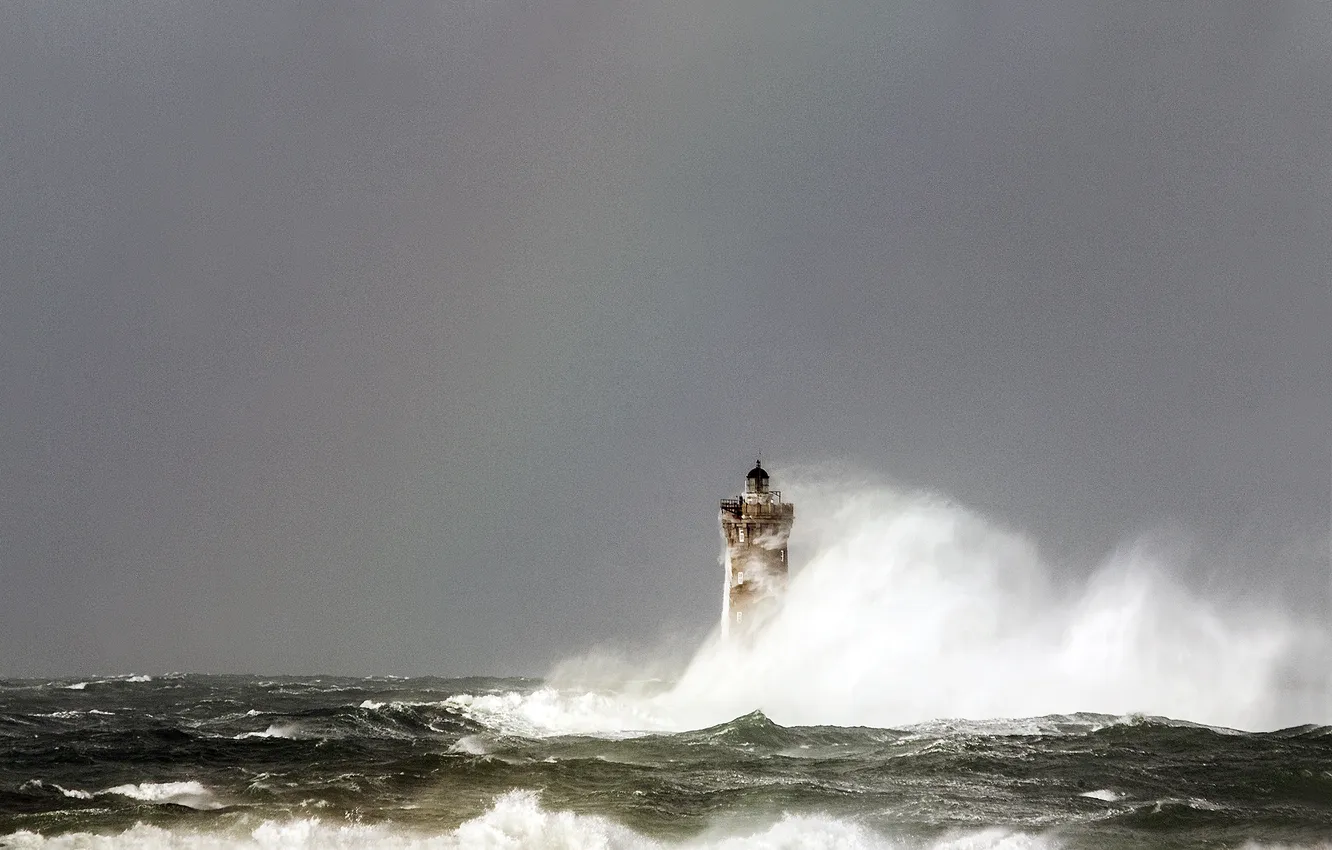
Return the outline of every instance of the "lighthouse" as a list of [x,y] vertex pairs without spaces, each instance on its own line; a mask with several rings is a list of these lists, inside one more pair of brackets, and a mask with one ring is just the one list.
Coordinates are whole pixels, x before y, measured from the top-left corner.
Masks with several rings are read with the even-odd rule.
[[720,505],[720,521],[725,550],[724,562],[725,580],[721,629],[723,637],[750,634],[777,610],[786,587],[788,571],[788,540],[794,517],[794,506],[783,501],[781,491],[769,488],[770,478],[759,461],[746,477],[745,492],[737,498],[722,499]]

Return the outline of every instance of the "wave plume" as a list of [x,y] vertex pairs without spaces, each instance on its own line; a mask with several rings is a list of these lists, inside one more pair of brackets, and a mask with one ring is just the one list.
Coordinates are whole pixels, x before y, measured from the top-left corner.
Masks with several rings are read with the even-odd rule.
[[782,611],[752,641],[709,639],[671,686],[649,695],[633,689],[581,690],[547,688],[535,693],[454,698],[455,707],[477,720],[520,734],[680,730],[713,725],[758,709],[783,725],[901,726],[939,718],[1021,718],[1081,712],[1172,717],[1215,726],[1262,730],[1318,720],[1325,713],[1327,633],[1280,610],[1222,604],[1185,585],[1166,558],[1145,546],[1128,547],[1112,555],[1091,575],[1074,581],[1044,562],[1031,542],[946,499],[883,488],[821,485],[793,488],[801,510],[798,528],[802,548],[813,553],[791,581]]

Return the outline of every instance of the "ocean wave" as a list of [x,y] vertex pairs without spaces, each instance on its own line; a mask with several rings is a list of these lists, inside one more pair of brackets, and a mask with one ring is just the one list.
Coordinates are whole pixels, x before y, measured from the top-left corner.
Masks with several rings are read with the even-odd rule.
[[202,810],[220,809],[224,805],[218,801],[211,790],[198,781],[188,780],[187,781],[153,782],[145,782],[134,784],[125,784],[105,789],[100,794],[113,794],[151,803],[167,803]]
[[454,695],[443,701],[443,705],[458,712],[463,717],[505,734],[527,737],[543,737],[573,734],[623,737],[662,732],[682,731],[688,728],[663,715],[653,701],[623,694],[567,690],[545,687],[527,693],[515,691],[500,693]]
[[1108,802],[1117,802],[1123,799],[1123,795],[1111,789],[1099,789],[1078,794],[1078,796]]
[[65,797],[73,799],[90,800],[101,796],[114,795],[154,804],[172,804],[200,810],[213,810],[223,808],[212,790],[198,781],[191,780],[179,781],[128,783],[93,792],[75,788],[67,788],[59,784],[38,779],[30,779],[20,785],[18,790],[23,792],[48,789],[58,792]]
[[296,723],[272,723],[264,731],[249,731],[235,735],[232,739],[241,740],[255,738],[297,740],[313,738],[317,738],[321,736],[308,734]]
[[466,718],[458,709],[440,702],[366,700],[359,704],[323,707],[285,714],[252,710],[237,716],[238,721],[264,715],[271,719],[264,730],[250,729],[224,736],[234,740],[261,739],[311,740],[322,741],[357,739],[371,739],[412,741],[433,738],[452,739],[456,736],[479,731],[482,725]]
[[153,681],[152,677],[144,674],[126,674],[103,678],[80,681],[57,686],[66,690],[74,690],[79,691],[84,690],[93,685],[106,685],[120,683],[145,683]]
[[452,744],[449,751],[455,753],[466,755],[479,756],[483,756],[489,754],[489,749],[480,735],[467,735]]
[[[1137,714],[1114,715],[1085,712],[1039,716],[983,719],[945,718],[896,726],[779,724],[758,708],[723,722],[697,723],[703,717],[689,710],[680,711],[670,694],[648,697],[639,695],[545,687],[534,691],[453,695],[442,703],[459,715],[501,735],[544,738],[572,735],[613,739],[633,738],[657,734],[705,734],[720,738],[758,734],[755,743],[768,743],[768,737],[794,744],[808,743],[815,730],[823,730],[816,736],[821,740],[840,734],[861,738],[869,729],[892,734],[906,740],[933,740],[963,736],[1080,736],[1120,728],[1205,730],[1227,735],[1242,734],[1233,729],[1166,717]],[[1327,727],[1300,727],[1287,733],[1315,737],[1328,734]]]
[[879,850],[883,848],[927,847],[936,850],[1020,850],[1059,846],[1046,837],[998,828],[952,832],[928,844],[884,835],[854,821],[829,817],[788,815],[764,827],[748,830],[717,825],[692,841],[662,841],[601,817],[544,809],[533,791],[512,791],[502,795],[488,811],[445,834],[431,834],[390,824],[371,825],[335,823],[314,819],[263,822],[253,828],[210,832],[170,829],[141,823],[117,835],[71,833],[52,837],[23,831],[0,838],[0,845],[31,850],[146,848],[150,850],[303,850],[307,848],[416,848],[420,850],[582,850],[669,850],[674,847],[695,850],[767,850],[809,848],[816,850]]
[[95,795],[89,792],[78,789],[68,789],[56,783],[46,783],[38,779],[31,779],[19,785],[18,790],[23,792],[49,788],[54,790],[66,797],[74,799],[91,800]]
[[33,714],[32,717],[43,718],[63,719],[64,720],[76,719],[88,716],[97,716],[106,717],[115,716],[115,712],[102,710],[94,708],[92,709],[62,710],[50,712]]

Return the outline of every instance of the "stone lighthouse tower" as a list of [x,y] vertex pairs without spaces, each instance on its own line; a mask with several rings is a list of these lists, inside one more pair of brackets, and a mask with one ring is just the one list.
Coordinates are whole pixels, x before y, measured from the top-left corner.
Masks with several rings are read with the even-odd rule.
[[752,632],[777,609],[786,586],[788,570],[788,540],[794,517],[794,505],[783,502],[781,492],[769,488],[769,476],[758,461],[746,478],[746,490],[739,498],[721,499],[720,520],[725,546],[725,581],[721,627],[723,637]]

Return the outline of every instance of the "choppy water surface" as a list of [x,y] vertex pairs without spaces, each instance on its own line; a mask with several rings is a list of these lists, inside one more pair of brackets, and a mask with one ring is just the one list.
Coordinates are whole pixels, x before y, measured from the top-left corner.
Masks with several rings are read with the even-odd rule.
[[[1261,733],[1237,732],[1159,718],[1077,715],[983,722],[939,721],[896,729],[779,726],[757,713],[694,732],[557,735],[559,713],[599,696],[551,691],[537,680],[281,678],[169,676],[77,681],[4,681],[0,691],[0,847],[151,846],[729,847],[1204,847],[1260,845],[1326,846],[1332,835],[1332,732],[1324,726]],[[530,721],[536,704],[552,722],[544,729]]]

